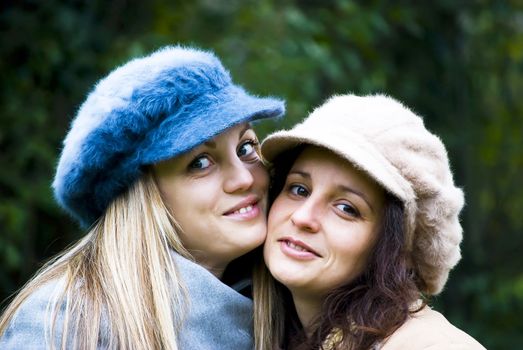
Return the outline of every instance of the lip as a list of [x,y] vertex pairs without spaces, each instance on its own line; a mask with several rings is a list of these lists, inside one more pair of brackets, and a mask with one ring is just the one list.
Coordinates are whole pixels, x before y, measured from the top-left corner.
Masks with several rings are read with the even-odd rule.
[[[284,254],[296,259],[303,260],[309,260],[323,257],[311,247],[304,242],[300,240],[289,237],[284,237],[277,240],[280,244],[280,248]],[[304,249],[303,251],[290,246],[289,243]]]
[[[259,200],[259,197],[255,195],[249,195],[244,199],[237,204],[226,211],[222,215],[229,218],[245,220],[243,219],[251,219],[257,217],[261,211],[261,210],[258,204]],[[246,208],[250,206],[250,210],[243,213],[238,212],[241,208]]]

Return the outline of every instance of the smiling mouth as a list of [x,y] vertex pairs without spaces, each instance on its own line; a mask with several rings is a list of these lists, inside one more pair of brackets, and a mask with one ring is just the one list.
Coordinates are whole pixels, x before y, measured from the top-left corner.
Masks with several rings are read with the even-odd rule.
[[258,205],[259,201],[259,197],[255,195],[249,195],[233,207],[229,208],[226,212],[223,213],[224,216],[233,216],[253,214],[253,212],[259,211],[260,209]]
[[[240,209],[228,214],[245,214],[252,211],[255,204],[251,205],[249,205],[245,207],[240,208]],[[228,215],[227,213],[226,215]]]
[[232,209],[224,213],[223,215],[227,216],[234,215],[241,215],[246,214],[251,212],[257,208],[257,201],[251,201],[253,202],[246,203],[242,205]]
[[286,244],[290,247],[294,249],[299,251],[308,252],[308,250],[304,248],[289,241],[285,241]]
[[278,242],[288,248],[286,251],[291,252],[295,252],[296,255],[303,258],[315,256],[316,257],[323,257],[315,251],[313,249],[303,242],[289,238],[279,239]]
[[231,219],[244,221],[245,220],[251,220],[259,217],[261,211],[257,201],[253,201],[255,202],[245,203],[243,206],[234,208],[223,214],[226,218],[227,217]]

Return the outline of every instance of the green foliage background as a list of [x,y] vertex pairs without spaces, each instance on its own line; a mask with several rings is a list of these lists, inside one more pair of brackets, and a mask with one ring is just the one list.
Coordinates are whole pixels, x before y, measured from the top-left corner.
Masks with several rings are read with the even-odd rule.
[[425,117],[427,126],[440,135],[448,147],[457,183],[465,189],[467,203],[462,219],[464,227],[463,260],[453,272],[444,293],[435,299],[435,307],[445,313],[451,321],[474,336],[490,349],[517,348],[523,341],[523,219],[523,100],[520,95],[523,90],[523,4],[517,0],[423,1],[381,1],[319,0],[297,1],[284,0],[102,1],[3,1],[0,8],[0,296],[2,300],[19,288],[43,262],[82,235],[76,225],[55,204],[50,187],[62,140],[77,109],[95,82],[118,65],[166,44],[181,43],[213,49],[231,71],[234,79],[256,94],[281,96],[287,100],[288,115],[282,122],[261,124],[258,128],[261,137],[271,130],[292,125],[332,94],[351,92],[360,94],[384,92],[401,100]]

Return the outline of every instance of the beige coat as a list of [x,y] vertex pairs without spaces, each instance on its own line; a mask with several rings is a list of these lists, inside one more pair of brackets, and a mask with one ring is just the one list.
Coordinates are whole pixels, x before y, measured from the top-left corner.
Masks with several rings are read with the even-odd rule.
[[[380,345],[372,348],[378,350],[486,350],[483,346],[473,338],[461,330],[454,326],[440,313],[427,307],[412,315],[405,323]],[[340,339],[342,335],[338,332],[333,332],[326,340],[324,344],[324,349],[331,350],[342,350],[335,345]]]
[[454,326],[440,313],[425,306],[424,309],[412,315],[408,321],[404,324],[385,341],[379,350],[467,350],[485,349],[482,345],[473,338],[461,330]]

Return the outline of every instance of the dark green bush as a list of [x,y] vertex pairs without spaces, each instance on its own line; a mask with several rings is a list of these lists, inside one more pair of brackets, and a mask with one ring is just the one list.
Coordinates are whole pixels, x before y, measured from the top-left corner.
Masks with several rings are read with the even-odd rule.
[[462,246],[463,260],[453,273],[444,293],[435,300],[435,305],[455,323],[477,338],[489,349],[516,348],[523,340],[523,260],[520,255],[523,247],[523,99],[517,97],[523,90],[523,7],[519,1],[470,1],[400,2],[336,0],[328,1],[261,1],[217,0],[132,2],[128,1],[48,1],[5,1],[0,6],[0,67],[2,87],[0,91],[0,299],[4,299],[21,287],[42,263],[81,235],[77,225],[55,205],[50,187],[62,140],[77,109],[94,83],[117,65],[166,44],[183,43],[213,49],[231,71],[235,80],[256,93],[282,96],[288,101],[288,116],[280,123],[270,122],[257,126],[261,136],[274,129],[292,125],[332,94],[385,92],[403,101],[424,117],[428,127],[440,135],[448,147],[457,183],[465,189],[467,205],[462,217],[465,238]]

